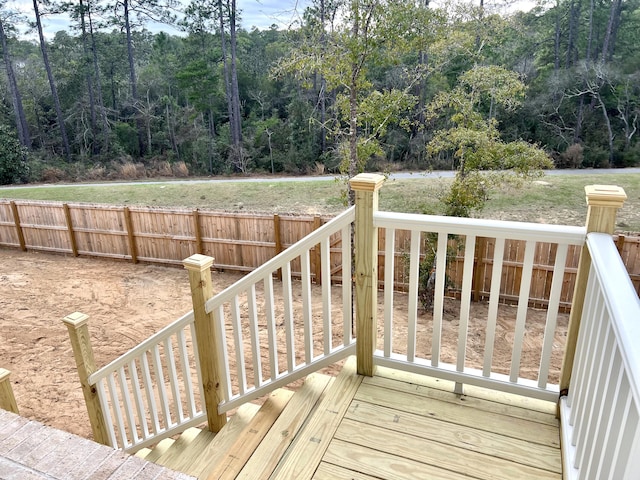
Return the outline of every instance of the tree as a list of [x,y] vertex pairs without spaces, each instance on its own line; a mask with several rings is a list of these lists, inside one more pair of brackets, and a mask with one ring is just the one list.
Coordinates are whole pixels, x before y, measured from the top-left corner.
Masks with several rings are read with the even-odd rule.
[[[437,31],[436,16],[427,10],[415,8],[415,3],[377,0],[351,0],[337,4],[335,16],[343,21],[334,23],[330,31],[325,33],[325,27],[281,60],[273,72],[277,77],[291,72],[296,78],[308,84],[317,73],[325,80],[327,90],[334,92],[337,117],[335,135],[339,140],[338,150],[341,161],[340,172],[351,178],[363,170],[367,161],[376,154],[382,154],[379,139],[386,133],[387,127],[409,113],[418,100],[410,91],[423,73],[420,69],[405,69],[406,77],[401,88],[375,88],[369,70],[399,63],[397,59],[408,53],[418,37],[413,34],[431,26]],[[349,196],[349,202],[353,203],[352,191]]]
[[[20,142],[27,149],[31,149],[31,139],[22,102],[22,98],[18,86],[8,46],[7,38],[4,25],[4,19],[0,18],[0,44],[2,48],[6,73],[14,111],[16,125]],[[0,8],[4,8],[6,1],[0,2]]]
[[431,155],[448,154],[453,156],[457,173],[450,189],[442,198],[447,215],[468,217],[474,211],[482,209],[492,188],[513,177],[527,178],[537,175],[544,168],[551,168],[552,164],[548,156],[542,149],[522,141],[505,142],[501,139],[496,118],[498,109],[513,110],[519,106],[526,90],[516,73],[497,66],[477,66],[461,75],[459,83],[452,91],[439,93],[430,106],[431,119],[445,114],[453,126],[436,132],[428,148]]
[[38,0],[33,0],[33,4],[36,21],[36,25],[39,37],[42,56],[52,96],[63,147],[64,154],[68,162],[71,162],[71,152],[65,124],[55,80],[52,71],[48,56],[47,45],[44,36],[41,21],[41,17],[38,4]]
[[[240,105],[237,72],[236,22],[236,5],[235,0],[227,0],[223,6],[223,0],[218,0],[218,9],[219,31],[221,43],[224,80],[225,86],[225,91],[227,102],[232,149],[230,157],[232,164],[241,171],[245,171],[247,158],[242,146],[242,132],[240,110]],[[225,18],[228,18],[229,23],[231,59],[229,66],[227,54],[227,43],[225,29]]]
[[[175,0],[121,0],[116,3],[118,8],[122,7],[122,23],[124,27],[128,62],[129,66],[129,80],[131,92],[132,105],[134,109],[141,109],[137,80],[133,39],[132,28],[136,20],[139,24],[143,24],[148,20],[152,20],[156,22],[170,24],[175,22],[175,15],[171,12],[176,5]],[[145,145],[145,126],[139,118],[137,122],[138,130],[138,136],[140,155],[144,155],[147,145]]]

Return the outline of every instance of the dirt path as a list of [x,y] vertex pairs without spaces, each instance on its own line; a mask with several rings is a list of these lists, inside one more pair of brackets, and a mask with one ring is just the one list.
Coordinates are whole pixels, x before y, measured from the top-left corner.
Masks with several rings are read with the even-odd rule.
[[[187,273],[184,269],[27,252],[0,248],[0,367],[11,370],[13,388],[22,415],[85,437],[91,437],[90,429],[66,328],[60,319],[76,310],[89,315],[89,326],[97,365],[101,366],[114,359],[189,310],[191,305]],[[505,372],[509,365],[515,308],[505,306],[500,309],[494,365],[503,365]],[[483,323],[486,318],[486,304],[473,304],[467,356],[470,362],[481,362],[484,345]],[[523,358],[534,360],[538,357],[546,311],[530,311],[527,319],[528,333],[526,337]],[[451,361],[455,356],[459,309],[457,302],[448,301],[445,307],[446,320],[443,335],[443,361]],[[556,379],[566,330],[566,316],[562,316],[556,334],[556,349],[552,367]],[[419,351],[430,351],[429,322],[420,319],[418,346]],[[214,289],[219,290],[238,280],[240,275],[213,272]],[[394,320],[398,326],[399,338],[403,335],[402,321],[406,322],[406,315],[399,314]],[[401,297],[395,300],[396,308],[402,309],[403,302]],[[522,376],[527,376],[526,370],[521,370]]]

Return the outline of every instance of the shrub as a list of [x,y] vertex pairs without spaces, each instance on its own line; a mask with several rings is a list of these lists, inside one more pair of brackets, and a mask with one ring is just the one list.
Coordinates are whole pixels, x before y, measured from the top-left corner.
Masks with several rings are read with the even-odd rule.
[[584,158],[584,147],[580,144],[576,143],[569,146],[560,156],[557,166],[561,168],[577,168],[581,166],[583,162]]
[[187,166],[184,161],[180,161],[175,163],[174,163],[171,168],[175,177],[184,178],[189,176],[189,171]]
[[27,181],[29,170],[26,161],[27,152],[20,144],[8,127],[4,125],[0,125],[0,184],[4,184],[21,183]]

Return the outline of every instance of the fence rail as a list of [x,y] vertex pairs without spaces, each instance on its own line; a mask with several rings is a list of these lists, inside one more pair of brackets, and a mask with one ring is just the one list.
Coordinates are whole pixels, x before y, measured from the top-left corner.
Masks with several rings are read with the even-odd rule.
[[[0,200],[0,246],[68,254],[177,265],[192,254],[198,253],[213,257],[217,269],[248,272],[252,271],[328,221],[330,217],[235,214],[200,210],[152,208],[12,200]],[[489,299],[493,266],[496,261],[502,261],[501,302],[514,304],[519,297],[526,242],[515,239],[507,240],[502,259],[495,259],[496,244],[494,239],[482,237],[479,231],[475,249],[472,291],[474,300]],[[538,243],[534,256],[530,300],[530,306],[545,308],[548,304],[556,247],[551,243]],[[640,237],[619,235],[614,239],[636,290],[640,294]],[[398,231],[394,240],[395,245],[393,278],[395,287],[400,290],[408,289],[409,265],[406,260],[410,247],[410,232]],[[561,310],[570,307],[579,254],[579,249],[570,247],[567,253],[567,264],[560,301]],[[447,263],[450,293],[461,294],[464,259],[462,255],[454,255],[454,260]],[[341,267],[341,244],[339,237],[330,244],[331,275],[339,279]],[[319,247],[310,252],[311,277],[316,284],[321,283],[321,252]],[[380,254],[379,283],[383,285],[386,277],[384,259],[385,232],[382,228],[379,234]],[[302,275],[299,264],[293,263],[292,274],[297,279]],[[450,239],[450,247],[455,250],[456,239]]]

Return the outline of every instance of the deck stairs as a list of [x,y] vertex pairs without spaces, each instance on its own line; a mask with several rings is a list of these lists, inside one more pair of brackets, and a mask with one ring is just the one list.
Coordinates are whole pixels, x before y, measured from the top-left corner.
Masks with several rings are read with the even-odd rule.
[[[137,452],[136,456],[176,471],[185,473],[200,479],[257,479],[270,477],[303,427],[313,419],[314,412],[321,411],[330,405],[321,406],[336,378],[319,373],[314,373],[306,377],[304,384],[297,392],[283,388],[273,391],[261,406],[251,403],[245,404],[238,408],[221,431],[215,434],[204,428],[189,428],[176,438],[168,438],[161,441],[151,449],[145,448]],[[335,408],[334,399],[330,399],[331,407]]]

